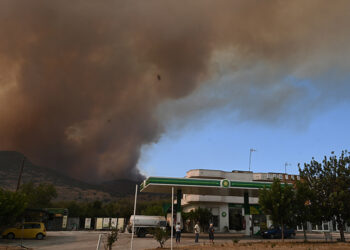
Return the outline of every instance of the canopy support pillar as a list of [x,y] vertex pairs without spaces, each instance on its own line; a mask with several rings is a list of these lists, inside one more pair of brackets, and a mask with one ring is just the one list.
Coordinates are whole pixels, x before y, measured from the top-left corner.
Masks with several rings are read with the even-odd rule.
[[181,203],[182,195],[182,191],[183,190],[179,189],[177,191],[177,207],[176,211],[177,209],[176,219],[176,223],[179,222],[180,222],[180,223],[182,229],[182,224],[181,209]]
[[244,195],[244,210],[245,228],[245,235],[247,236],[251,236],[252,219],[250,213],[249,195],[248,192],[245,192]]

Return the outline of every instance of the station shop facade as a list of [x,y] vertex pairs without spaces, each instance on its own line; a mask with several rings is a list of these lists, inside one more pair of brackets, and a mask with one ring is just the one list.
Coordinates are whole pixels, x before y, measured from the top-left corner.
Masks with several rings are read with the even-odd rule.
[[[185,178],[149,177],[141,184],[141,192],[167,193],[171,193],[171,187],[175,188],[178,211],[188,212],[199,207],[209,209],[213,216],[212,221],[217,232],[243,233],[246,235],[250,235],[259,231],[261,226],[271,227],[272,223],[268,216],[262,213],[258,201],[258,189],[271,186],[274,178],[279,178],[281,182],[292,183],[301,178],[297,175],[279,173],[256,173],[249,171],[241,171],[235,170],[231,172],[216,170],[193,169],[187,172]],[[308,224],[307,231],[338,231],[335,221],[321,223],[317,225]],[[181,214],[177,213],[177,220],[181,221]],[[346,231],[350,232],[350,227],[346,227]],[[296,230],[303,230],[299,226]],[[186,226],[186,222],[182,223]]]

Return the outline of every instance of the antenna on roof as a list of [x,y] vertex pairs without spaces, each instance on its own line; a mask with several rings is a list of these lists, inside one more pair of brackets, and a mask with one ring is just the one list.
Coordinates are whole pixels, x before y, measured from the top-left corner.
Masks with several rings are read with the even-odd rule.
[[249,161],[249,172],[251,169],[251,158],[252,152],[258,151],[256,149],[250,148]]

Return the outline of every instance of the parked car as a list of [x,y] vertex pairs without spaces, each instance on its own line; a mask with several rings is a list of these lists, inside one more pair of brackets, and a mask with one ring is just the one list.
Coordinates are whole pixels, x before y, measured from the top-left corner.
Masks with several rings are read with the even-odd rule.
[[[261,233],[262,237],[265,238],[282,238],[282,231],[280,227],[272,225],[268,230]],[[296,230],[285,227],[284,230],[284,238],[294,238],[295,236],[295,231]]]
[[9,239],[20,238],[35,238],[39,240],[43,240],[46,236],[46,229],[44,223],[38,222],[25,222],[25,223],[16,227],[8,228],[2,233],[2,237],[5,238]]

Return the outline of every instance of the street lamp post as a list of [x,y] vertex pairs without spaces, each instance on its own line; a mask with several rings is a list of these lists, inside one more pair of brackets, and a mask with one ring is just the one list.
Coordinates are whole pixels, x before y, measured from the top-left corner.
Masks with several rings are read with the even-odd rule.
[[251,169],[251,158],[252,152],[255,152],[256,150],[252,148],[250,148],[249,162],[249,172]]
[[287,162],[285,162],[285,174],[287,174],[287,166],[291,166],[291,164]]

